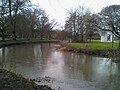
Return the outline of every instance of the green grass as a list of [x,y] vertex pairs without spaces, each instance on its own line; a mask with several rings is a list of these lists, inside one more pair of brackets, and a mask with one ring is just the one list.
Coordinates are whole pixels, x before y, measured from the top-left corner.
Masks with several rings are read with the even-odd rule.
[[116,41],[113,45],[113,48],[112,47],[112,43],[110,42],[101,42],[98,40],[92,40],[91,43],[70,43],[68,44],[77,48],[84,48],[95,49],[117,49],[118,47],[118,43]]

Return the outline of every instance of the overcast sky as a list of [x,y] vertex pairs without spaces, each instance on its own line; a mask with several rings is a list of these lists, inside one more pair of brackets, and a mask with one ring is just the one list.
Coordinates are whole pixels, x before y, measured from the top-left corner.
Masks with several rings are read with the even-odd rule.
[[70,10],[70,8],[74,8],[80,6],[84,6],[90,8],[92,12],[96,12],[96,13],[100,12],[102,8],[110,5],[116,4],[120,4],[120,0],[31,0],[34,4],[38,4],[40,7],[41,8],[45,10],[48,15],[49,13],[50,18],[56,19],[55,20],[59,23],[61,23],[61,25],[64,25],[64,22],[67,15],[67,10]]

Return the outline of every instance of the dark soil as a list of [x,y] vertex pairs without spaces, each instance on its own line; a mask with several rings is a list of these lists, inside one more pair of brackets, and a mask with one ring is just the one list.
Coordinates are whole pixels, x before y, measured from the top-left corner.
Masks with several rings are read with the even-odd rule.
[[0,90],[54,90],[52,89],[48,86],[46,85],[38,85],[31,80],[27,79],[26,79],[20,75],[17,75],[11,72],[6,70],[0,69]]

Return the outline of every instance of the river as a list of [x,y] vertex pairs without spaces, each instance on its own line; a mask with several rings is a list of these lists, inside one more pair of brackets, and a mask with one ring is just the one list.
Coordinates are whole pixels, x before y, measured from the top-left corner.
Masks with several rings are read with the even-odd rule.
[[17,45],[0,48],[0,68],[2,68],[15,72],[15,73],[22,74],[24,77],[32,79],[40,78],[49,77],[52,79],[52,82],[35,82],[38,84],[47,84],[56,89],[57,90],[120,90],[120,64],[112,62],[112,59],[108,58],[100,57],[93,56],[79,53],[67,52],[63,52],[56,49],[59,46],[56,44],[44,43],[42,44],[29,44]]

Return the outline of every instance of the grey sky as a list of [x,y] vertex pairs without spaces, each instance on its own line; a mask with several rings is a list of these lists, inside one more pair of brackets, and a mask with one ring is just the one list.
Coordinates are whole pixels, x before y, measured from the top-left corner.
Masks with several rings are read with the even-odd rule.
[[48,13],[50,17],[51,18],[52,18],[59,22],[60,23],[62,24],[60,25],[64,25],[64,22],[67,15],[67,10],[71,9],[69,8],[74,8],[80,6],[84,6],[91,9],[92,12],[96,12],[96,13],[101,11],[102,8],[110,5],[116,4],[120,4],[120,0],[30,0],[35,4],[39,4],[40,7],[46,11],[46,13]]

